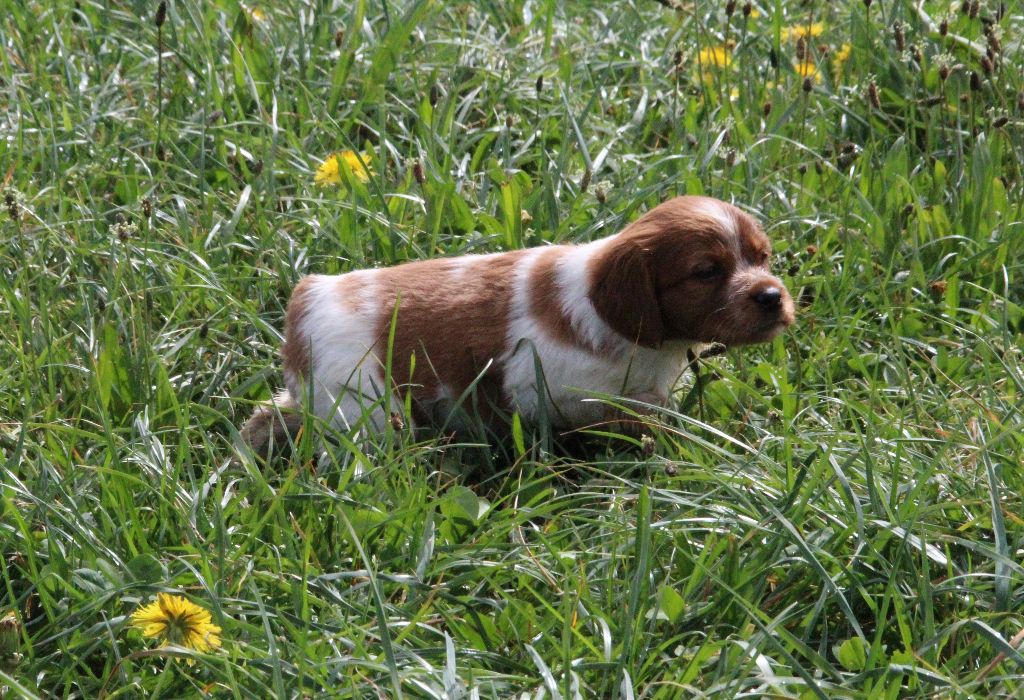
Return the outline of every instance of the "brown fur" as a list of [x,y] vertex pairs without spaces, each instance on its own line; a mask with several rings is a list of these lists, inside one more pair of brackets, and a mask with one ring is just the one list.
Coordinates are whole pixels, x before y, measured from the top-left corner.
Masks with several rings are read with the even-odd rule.
[[[435,423],[439,415],[433,404],[443,389],[453,403],[483,373],[476,385],[476,411],[485,421],[491,416],[493,407],[504,407],[501,369],[496,360],[505,352],[515,264],[523,257],[521,250],[478,260],[469,271],[459,271],[458,263],[449,259],[421,261],[381,270],[373,280],[380,294],[381,315],[377,333],[379,340],[377,352],[381,358],[386,357],[390,325],[397,302],[398,306],[397,323],[392,354],[392,380],[403,396],[407,388],[412,388],[415,408],[414,418],[419,422]],[[440,414],[450,407],[442,400]],[[415,354],[415,368],[410,361]]]
[[[734,220],[735,233],[723,231],[720,219],[707,213],[700,197],[669,199],[627,227],[591,264],[591,299],[602,318],[619,332],[649,347],[658,347],[663,340],[682,340],[733,345],[761,342],[772,335],[779,324],[788,325],[793,321],[793,302],[781,282],[767,271],[770,243],[757,222],[736,207],[715,201]],[[782,293],[778,311],[767,311],[754,301],[757,294],[772,286]],[[701,270],[718,270],[712,278],[702,277]]]

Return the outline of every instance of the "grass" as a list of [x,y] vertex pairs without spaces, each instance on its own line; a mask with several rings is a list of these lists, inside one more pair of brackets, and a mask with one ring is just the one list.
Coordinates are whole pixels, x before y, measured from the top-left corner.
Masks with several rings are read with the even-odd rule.
[[[431,3],[266,3],[171,1],[159,38],[151,2],[18,3],[0,19],[0,174],[6,211],[0,214],[0,392],[2,612],[11,611],[0,656],[4,697],[601,697],[1024,697],[1024,601],[1024,362],[1024,207],[1020,159],[1024,142],[1024,15],[1011,3],[920,2],[831,3],[761,2],[727,16],[727,3]],[[799,324],[775,343],[706,360],[698,383],[686,382],[647,447],[600,435],[587,462],[554,456],[534,434],[494,456],[485,483],[455,473],[473,451],[393,430],[371,446],[343,441],[323,454],[304,443],[292,458],[265,467],[238,453],[237,425],[281,382],[275,353],[287,294],[300,276],[429,257],[590,239],[613,231],[665,197],[698,192],[738,202],[767,222],[780,271],[801,303]],[[158,646],[128,625],[128,615],[161,591],[180,593],[211,611],[224,645],[209,655]],[[330,153],[348,149],[371,156],[368,182],[343,169],[341,186],[314,186],[313,171]]]

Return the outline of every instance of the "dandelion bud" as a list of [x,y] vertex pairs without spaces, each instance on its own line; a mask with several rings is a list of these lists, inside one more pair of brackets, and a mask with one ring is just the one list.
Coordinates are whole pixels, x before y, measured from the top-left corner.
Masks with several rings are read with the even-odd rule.
[[929,283],[929,290],[934,297],[940,298],[947,292],[948,285],[947,281],[939,279],[940,280],[935,280]]
[[423,166],[420,161],[416,161],[413,165],[413,172],[414,178],[420,185],[424,184],[426,180]]
[[1007,116],[1003,115],[993,120],[992,125],[993,127],[998,129],[1006,126],[1009,120]]
[[804,77],[802,85],[802,89],[804,93],[810,93],[813,88],[813,82],[810,77]]
[[897,50],[901,52],[905,50],[905,39],[903,27],[899,21],[893,24],[894,39]]
[[972,91],[980,91],[982,87],[982,80],[980,76],[975,70],[970,73],[970,87]]
[[881,105],[880,98],[877,86],[875,82],[871,81],[868,86],[867,94],[869,102],[873,108],[880,109]]
[[771,113],[773,106],[771,101],[766,101],[763,105],[762,109],[764,117],[767,117]]
[[592,177],[592,172],[588,167],[584,172],[580,185],[580,192],[584,193],[588,190]]
[[736,0],[727,0],[725,11],[727,17],[731,17],[734,13],[736,8]]
[[11,667],[20,661],[21,655],[16,651],[20,648],[21,636],[21,625],[15,612],[11,609],[0,620],[0,663]]
[[990,75],[993,70],[993,65],[991,59],[987,55],[982,57],[980,62],[983,70],[986,75]]
[[158,28],[162,27],[166,19],[167,7],[166,0],[161,0],[157,8],[154,20],[154,25]]
[[748,1],[749,2],[745,2],[742,8],[742,13],[744,17],[749,17],[752,13],[753,8],[752,7],[752,3]]

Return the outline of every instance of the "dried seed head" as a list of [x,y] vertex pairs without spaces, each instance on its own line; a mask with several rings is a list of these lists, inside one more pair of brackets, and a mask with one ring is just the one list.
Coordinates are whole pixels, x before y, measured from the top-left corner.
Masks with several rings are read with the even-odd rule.
[[676,50],[673,56],[673,65],[677,70],[682,64],[684,55],[682,50]]
[[429,102],[432,107],[436,105],[439,100],[440,96],[440,88],[436,82],[431,84],[429,91],[429,97],[428,95]]
[[1019,112],[1024,112],[1024,91],[1020,91],[1017,95],[1017,108]]
[[531,213],[525,209],[521,209],[520,215],[521,223],[525,226],[529,224],[533,221],[533,217]]
[[1007,116],[1003,115],[993,119],[992,126],[997,129],[1006,126],[1009,120]]
[[413,173],[415,181],[420,185],[424,184],[426,180],[423,166],[421,162],[417,160],[413,165]]
[[771,113],[773,106],[771,101],[766,101],[763,105],[762,111],[764,116],[767,117]]
[[935,280],[929,283],[929,289],[933,296],[937,298],[941,297],[946,293],[948,286],[947,280]]
[[152,214],[152,204],[149,198],[144,198],[141,203],[144,216],[148,219]]
[[643,434],[641,437],[641,450],[644,457],[649,458],[654,454],[656,446],[655,440],[649,435]]
[[799,174],[802,175],[806,174],[807,170],[808,169],[806,164],[805,163],[801,163],[798,167],[797,169]]
[[608,195],[614,186],[609,180],[603,180],[598,182],[595,188],[594,194],[596,199],[602,204],[606,202]]
[[5,203],[8,210],[8,213],[11,219],[16,220],[19,218],[20,211],[17,199],[12,193],[9,192],[5,194]]
[[940,36],[944,37],[948,35],[949,23],[947,19],[943,18],[939,25],[939,30]]
[[872,0],[863,0],[865,7],[870,8],[871,4],[872,4]]
[[813,83],[812,79],[808,76],[803,79],[802,89],[805,94],[811,92],[813,88]]
[[980,75],[975,71],[970,72],[970,87],[972,91],[980,91],[982,87],[982,80]]
[[405,426],[403,418],[399,412],[391,412],[390,417],[390,422],[391,426],[395,431],[399,431],[403,430]]
[[736,8],[736,4],[737,4],[736,0],[727,0],[725,9],[727,17],[731,17],[734,13]]
[[988,55],[982,57],[980,62],[983,70],[986,75],[990,75],[993,70],[993,64]]
[[769,63],[772,69],[777,69],[779,64],[778,56],[773,46],[769,51]]
[[814,164],[815,170],[818,175],[822,175],[824,172],[824,164],[819,160],[815,160]]
[[869,104],[875,109],[881,109],[881,104],[878,89],[875,81],[871,81],[868,86],[867,93]]
[[962,14],[967,14],[970,10],[971,3],[970,0],[962,0],[960,10]]
[[203,322],[200,327],[198,331],[198,336],[201,340],[207,338],[209,331],[209,326],[208,322]]
[[737,160],[737,153],[735,149],[730,148],[726,151],[725,158],[725,162],[727,166],[731,168],[736,164]]
[[584,172],[581,180],[580,187],[580,192],[585,193],[588,189],[591,181],[592,175],[591,169],[587,168]]
[[798,37],[795,47],[795,54],[798,59],[802,61],[807,58],[807,44],[805,39],[802,35]]
[[920,65],[923,61],[923,56],[921,50],[916,44],[911,46],[910,51],[914,61]]
[[543,88],[544,79],[542,74],[538,76],[535,85],[535,90],[538,95],[542,92]]
[[166,0],[162,0],[158,5],[154,19],[154,23],[157,28],[161,28],[166,19],[167,9],[167,5]]
[[748,17],[752,14],[753,6],[752,8],[752,2],[747,1],[749,2],[745,2],[742,8],[742,13],[744,17]]
[[949,65],[945,64],[941,64],[938,69],[938,74],[941,80],[944,82],[948,79],[950,73],[950,69]]
[[903,25],[899,22],[894,22],[893,29],[894,39],[897,50],[901,52],[905,50],[905,39]]
[[970,19],[974,19],[978,16],[980,9],[980,4],[979,0],[971,0],[969,8],[968,15]]
[[259,158],[251,164],[250,168],[253,175],[258,177],[262,172],[264,166],[264,162],[262,158]]
[[344,41],[345,34],[344,29],[338,29],[335,34],[334,41],[336,48],[340,49]]

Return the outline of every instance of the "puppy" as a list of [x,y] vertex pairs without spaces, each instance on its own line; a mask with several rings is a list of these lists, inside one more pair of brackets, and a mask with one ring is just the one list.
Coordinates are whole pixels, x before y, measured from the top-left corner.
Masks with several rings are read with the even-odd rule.
[[734,206],[708,197],[684,196],[665,201],[614,235],[582,245],[559,245],[502,253],[429,260],[332,276],[308,275],[296,286],[287,311],[282,354],[286,387],[271,404],[259,408],[241,432],[254,451],[263,454],[272,438],[279,445],[303,423],[295,408],[307,404],[316,415],[346,430],[359,426],[378,431],[407,396],[415,425],[460,425],[449,421],[455,405],[470,409],[486,423],[515,411],[526,421],[548,419],[555,428],[570,429],[605,422],[615,418],[605,403],[585,400],[597,392],[664,406],[687,361],[687,352],[715,342],[730,346],[768,341],[794,321],[794,304],[782,282],[769,271],[770,243],[757,221]]

